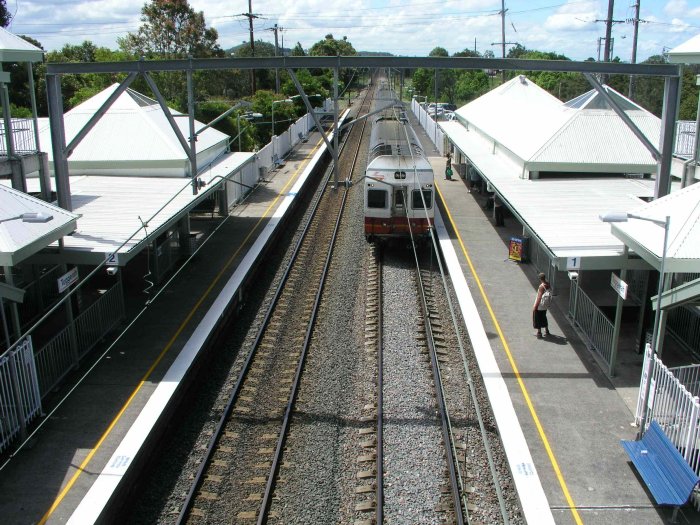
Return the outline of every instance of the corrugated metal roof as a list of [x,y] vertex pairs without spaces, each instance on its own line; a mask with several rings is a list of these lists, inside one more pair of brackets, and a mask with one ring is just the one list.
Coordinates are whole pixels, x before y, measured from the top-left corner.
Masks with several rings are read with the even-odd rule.
[[700,64],[700,33],[687,41],[668,52],[668,57],[670,62],[673,63]]
[[[93,174],[138,174],[154,176],[176,176],[186,174],[189,167],[188,159],[169,123],[157,102],[128,88],[114,103],[69,157],[69,168],[72,174],[84,173]],[[64,120],[67,142],[71,141],[117,88],[117,83],[65,113]],[[207,163],[225,150],[228,136],[210,127],[198,136],[196,146],[199,163]],[[48,119],[40,119],[40,142],[42,151],[47,151],[52,165],[53,155]],[[178,117],[175,120],[184,137],[189,137],[189,123],[187,117]],[[195,121],[195,131],[205,125]],[[171,109],[173,116],[183,114]]]
[[608,225],[600,221],[598,215],[614,209],[622,210],[640,207],[643,198],[651,198],[654,192],[654,181],[647,179],[580,177],[565,179],[525,179],[520,177],[520,170],[510,161],[499,153],[492,153],[489,143],[473,131],[469,131],[457,122],[441,122],[440,126],[454,143],[478,168],[508,205],[557,257],[617,257],[623,252],[623,243],[612,234]]
[[[207,184],[197,195],[193,195],[189,178],[151,177],[76,176],[70,177],[73,211],[81,215],[79,225],[73,234],[64,238],[65,260],[74,263],[97,264],[109,253],[119,252],[118,264],[123,265],[141,249],[139,245],[146,237],[146,231],[150,236],[182,215],[183,211],[190,208],[217,188],[223,176],[229,175],[254,158],[254,153],[229,153],[219,159],[199,176]],[[39,186],[37,179],[29,179],[27,184]],[[141,219],[148,224],[143,230]]]
[[[607,211],[621,211],[658,220],[664,221],[666,216],[670,217],[668,243],[666,252],[665,273],[695,273],[700,271],[700,184],[695,184],[648,203],[632,208],[612,208]],[[636,252],[659,270],[663,247],[664,228],[644,220],[631,219],[623,223],[611,223],[613,234],[625,241]]]
[[18,36],[11,33],[0,26],[0,62],[39,62],[43,60],[44,51]]
[[[656,163],[649,152],[610,107],[607,101],[597,91],[592,90],[564,104],[522,75],[512,80],[459,109],[456,113],[466,121],[467,127],[474,127],[520,159],[521,165],[526,171],[551,171],[641,173],[650,173],[656,171]],[[608,93],[628,115],[653,144],[659,144],[661,124],[659,119],[608,86],[603,86]]]
[[[76,228],[76,221],[79,216],[45,202],[5,185],[0,185],[0,231],[0,266],[13,266],[62,237],[68,234]],[[6,221],[12,217],[17,217],[25,213],[41,213],[53,216],[52,220],[45,223],[28,223],[18,219]]]
[[492,138],[524,160],[529,159],[552,135],[567,119],[561,112],[561,101],[522,75],[494,89],[459,109],[455,113],[467,122],[469,126],[474,126]]
[[[568,122],[536,153],[526,163],[528,169],[557,171],[556,165],[565,166],[572,171],[608,171],[624,173],[652,173],[656,171],[657,163],[650,153],[625,124],[612,110],[596,109],[585,109],[574,113]],[[652,143],[659,144],[660,120],[649,112],[636,110],[627,112],[633,122]],[[546,167],[547,163],[555,166]]]

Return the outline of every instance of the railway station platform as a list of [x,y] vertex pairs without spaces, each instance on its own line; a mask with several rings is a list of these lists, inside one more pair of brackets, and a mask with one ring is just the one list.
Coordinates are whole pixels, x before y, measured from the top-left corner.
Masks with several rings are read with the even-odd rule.
[[196,356],[207,336],[216,317],[237,292],[237,287],[250,267],[257,264],[256,256],[279,223],[326,149],[320,134],[314,131],[249,194],[245,201],[230,211],[230,216],[201,248],[185,270],[159,296],[146,305],[140,289],[125,292],[133,297],[132,311],[138,313],[115,343],[97,352],[99,358],[85,364],[75,372],[69,386],[56,393],[52,405],[42,407],[48,416],[43,425],[18,453],[0,466],[0,524],[91,523],[105,505],[160,414],[167,410],[167,404],[177,386],[177,380]]
[[[643,357],[632,350],[634,345],[622,342],[617,376],[610,380],[565,317],[569,297],[556,297],[548,314],[551,336],[538,339],[532,326],[531,313],[539,281],[534,266],[508,260],[509,237],[522,235],[522,227],[513,217],[506,217],[504,226],[496,226],[491,211],[485,209],[486,195],[469,192],[465,181],[455,174],[451,180],[445,180],[445,159],[435,150],[422,129],[413,123],[436,173],[436,185],[442,216],[498,366],[506,385],[555,522],[559,524],[634,524],[671,523],[672,507],[657,507],[620,444],[620,440],[634,440],[637,430],[633,423]],[[689,505],[679,511],[678,523],[700,523],[700,515]],[[671,351],[667,348],[664,359],[671,359]]]

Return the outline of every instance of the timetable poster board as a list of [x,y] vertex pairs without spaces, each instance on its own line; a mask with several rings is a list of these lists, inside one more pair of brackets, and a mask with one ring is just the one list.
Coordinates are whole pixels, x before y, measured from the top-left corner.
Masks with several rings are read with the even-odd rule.
[[509,259],[518,262],[523,262],[523,239],[518,237],[511,237],[509,243]]

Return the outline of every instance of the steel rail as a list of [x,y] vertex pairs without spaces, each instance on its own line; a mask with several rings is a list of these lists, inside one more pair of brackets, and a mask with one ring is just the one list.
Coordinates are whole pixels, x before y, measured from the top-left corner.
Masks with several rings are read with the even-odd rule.
[[[452,323],[454,327],[464,371],[469,389],[470,395],[482,438],[489,467],[494,484],[500,510],[504,525],[508,525],[509,521],[507,508],[494,458],[485,424],[482,416],[481,407],[477,394],[476,389],[469,366],[468,360],[462,339],[458,329],[458,323],[453,303],[449,293],[445,293],[451,318]],[[435,234],[435,230],[432,229],[430,235],[439,270],[444,289],[448,291],[448,285],[445,268],[443,265],[441,254]],[[437,207],[437,202],[433,204]]]
[[[285,412],[272,463],[259,509],[257,524],[262,525],[266,523],[277,478],[287,437],[289,427],[298,392],[305,363],[321,301],[334,249],[337,239],[341,221],[347,200],[348,191],[345,191],[342,197],[329,246],[314,301],[306,331],[299,361],[296,369],[291,392]],[[358,142],[358,149],[355,154],[352,165],[354,169],[361,144],[362,133]],[[328,184],[332,171],[328,169],[328,175],[325,183]],[[347,144],[346,140],[343,144],[343,151]],[[352,177],[352,168],[348,176]]]
[[[311,206],[311,211],[303,227],[302,234],[295,245],[290,259],[263,319],[261,325],[256,334],[251,350],[246,358],[238,378],[230,395],[225,408],[211,438],[203,459],[193,481],[177,520],[178,525],[184,523],[188,516],[195,499],[196,493],[201,485],[223,432],[238,399],[240,392],[258,348],[267,328],[272,315],[300,252],[304,241],[319,207],[324,191],[320,189],[315,196]],[[330,177],[330,171],[325,176],[326,180],[322,182],[322,188],[326,186]]]
[[428,307],[423,281],[421,276],[416,244],[412,237],[412,247],[416,265],[417,279],[417,284],[426,334],[426,342],[431,361],[431,365],[441,421],[441,427],[449,474],[452,497],[456,523],[460,525],[464,525],[465,515],[469,524],[469,518],[465,508],[463,512],[460,485],[458,477],[451,429],[439,365],[437,360],[437,356],[430,317],[430,311]]
[[377,457],[376,462],[377,466],[376,483],[376,524],[381,525],[383,522],[383,505],[384,501],[383,488],[383,479],[384,475],[383,466],[384,455],[383,450],[383,370],[384,366],[383,361],[383,315],[382,310],[383,306],[382,297],[382,264],[383,260],[382,255],[381,244],[377,244],[377,256],[378,303],[377,337],[378,341],[377,356],[378,363],[377,392],[377,440],[376,451]]

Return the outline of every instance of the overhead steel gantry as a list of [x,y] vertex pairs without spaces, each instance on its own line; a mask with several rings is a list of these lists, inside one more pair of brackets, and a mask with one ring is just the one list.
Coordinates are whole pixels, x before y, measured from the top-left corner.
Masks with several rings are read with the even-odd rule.
[[[140,75],[144,76],[190,161],[190,172],[194,194],[198,192],[194,123],[194,88],[192,77],[193,71],[237,69],[287,69],[333,158],[335,187],[338,187],[338,133],[334,133],[333,145],[323,130],[293,70],[301,68],[326,68],[334,70],[334,124],[338,128],[338,73],[341,68],[395,68],[400,70],[417,68],[450,69],[478,69],[483,70],[575,72],[584,74],[593,87],[604,96],[619,115],[624,113],[608,95],[592,74],[607,75],[618,74],[661,77],[665,79],[660,146],[658,150],[645,139],[641,140],[658,160],[655,194],[656,199],[670,193],[670,173],[674,140],[675,125],[680,101],[681,66],[668,64],[631,64],[591,62],[455,57],[376,57],[338,56],[334,57],[274,57],[181,59],[177,60],[82,63],[48,63],[46,76],[50,126],[58,202],[63,209],[72,210],[67,159],[76,147],[119,96]],[[60,77],[64,74],[85,74],[89,73],[128,73],[127,77],[70,143],[66,146]],[[187,75],[188,111],[190,136],[187,140],[178,128],[150,74],[154,71],[185,71]],[[644,136],[629,119],[623,119],[638,137]]]

